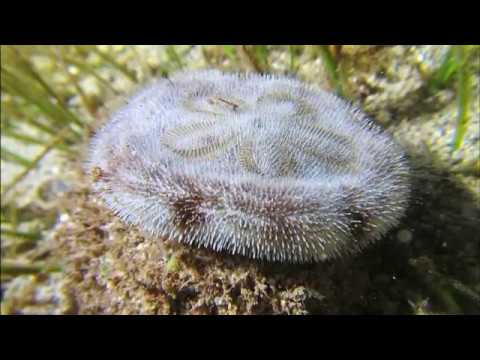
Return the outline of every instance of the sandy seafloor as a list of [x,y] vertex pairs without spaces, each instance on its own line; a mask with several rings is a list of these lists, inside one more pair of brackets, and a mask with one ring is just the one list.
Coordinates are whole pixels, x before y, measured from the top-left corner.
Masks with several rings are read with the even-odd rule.
[[[290,265],[262,262],[176,244],[164,239],[153,239],[121,223],[90,190],[88,177],[81,173],[81,161],[63,160],[53,155],[43,162],[38,173],[26,179],[23,202],[37,204],[38,189],[47,187],[50,194],[41,200],[42,209],[51,209],[53,228],[25,258],[57,259],[62,265],[62,271],[45,274],[21,275],[2,285],[2,313],[38,314],[439,314],[480,312],[480,123],[479,78],[477,73],[471,111],[472,117],[463,148],[453,153],[452,144],[455,130],[457,105],[454,90],[448,88],[432,95],[426,91],[426,75],[436,68],[448,47],[436,46],[390,46],[386,47],[344,46],[342,62],[346,75],[346,90],[357,105],[384,126],[406,150],[415,173],[412,203],[402,223],[375,245],[355,257],[309,265]],[[226,58],[216,60],[217,46],[203,48],[193,47],[182,61],[186,69],[221,66],[230,71],[242,71],[249,68],[237,68]],[[328,89],[329,85],[320,59],[303,54],[296,65],[298,78]],[[143,62],[160,63],[163,47],[142,47],[134,50],[118,47],[119,53],[135,66],[135,56],[144,56]],[[280,49],[271,51],[269,60],[272,71],[281,73],[289,68],[289,54]],[[97,123],[104,121],[120,99],[111,96]],[[125,94],[134,90],[125,85]]]

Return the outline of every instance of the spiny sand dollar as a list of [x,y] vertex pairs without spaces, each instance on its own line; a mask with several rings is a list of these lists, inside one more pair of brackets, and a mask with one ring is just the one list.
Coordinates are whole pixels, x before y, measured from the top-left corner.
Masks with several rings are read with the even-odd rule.
[[120,109],[92,139],[87,166],[92,175],[94,189],[109,207],[127,223],[135,225],[154,236],[223,252],[271,261],[292,262],[312,262],[356,253],[380,238],[401,220],[409,201],[409,168],[403,152],[390,137],[357,109],[331,94],[290,78],[255,74],[227,74],[213,70],[178,73],[168,79],[160,80],[142,90]]

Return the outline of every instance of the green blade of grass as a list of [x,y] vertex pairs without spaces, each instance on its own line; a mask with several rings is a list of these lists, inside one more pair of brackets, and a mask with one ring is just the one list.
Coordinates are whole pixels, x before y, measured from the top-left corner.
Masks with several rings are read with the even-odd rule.
[[94,118],[97,110],[97,105],[93,98],[87,95],[80,85],[78,77],[70,72],[68,64],[65,60],[66,48],[62,47],[54,53],[58,59],[58,61],[61,66],[63,72],[68,78],[70,82],[75,88],[76,92],[79,96],[84,107],[89,113]]
[[[79,125],[83,123],[72,113],[67,109],[62,98],[49,86],[37,72],[32,65],[22,54],[19,50],[13,47],[7,47],[12,52],[11,54],[15,59],[15,68],[10,67],[7,65],[2,65],[2,69],[4,66],[11,73],[17,77],[17,81],[23,78],[24,84],[38,84],[40,88],[36,90],[36,95],[41,95],[45,98],[52,97],[56,100],[58,105],[65,114],[63,115]],[[44,92],[39,91],[40,89]]]
[[[1,87],[11,94],[12,94],[22,97],[28,102],[34,104],[48,117],[57,124],[63,124],[72,122],[82,127],[84,125],[78,118],[65,108],[58,104],[54,104],[49,100],[44,91],[38,87],[27,81],[13,71],[9,70],[5,67],[2,67],[1,72]],[[80,138],[81,134],[77,131],[77,134]]]
[[29,241],[36,241],[40,239],[42,235],[38,232],[24,232],[2,228],[1,227],[0,232],[0,233],[5,236],[9,236],[20,240]]
[[[13,130],[10,129],[2,131],[4,136],[14,139],[27,144],[39,145],[43,145],[44,146],[48,144],[48,142],[44,140],[40,140],[36,138],[23,134],[21,134]],[[58,144],[57,148],[63,151],[70,152],[71,150],[69,147],[63,144]]]
[[250,68],[257,72],[262,73],[268,71],[268,48],[264,45],[246,46],[248,45],[240,45],[236,47],[237,52],[241,59],[244,59],[246,64]]
[[457,97],[458,105],[458,112],[456,129],[454,143],[454,149],[457,150],[462,146],[464,137],[466,133],[470,116],[469,113],[469,107],[473,88],[472,84],[472,76],[466,65],[467,55],[468,57],[466,46],[456,46],[455,49],[457,61],[460,65],[458,71]]
[[7,130],[2,130],[2,135],[19,141],[28,144],[39,145],[43,145],[46,143],[45,142],[36,138],[23,134],[21,134],[11,129],[5,129]]
[[266,45],[255,45],[254,48],[254,52],[258,62],[260,63],[260,67],[262,68],[264,72],[268,70],[268,53],[269,53],[268,49]]
[[[29,124],[41,131],[50,135],[56,135],[58,132],[58,130],[49,126],[46,125],[37,120],[32,117],[25,115],[26,116],[22,118],[22,121],[24,121]],[[71,133],[73,134],[69,134],[69,137],[71,137],[75,134]]]
[[236,56],[235,47],[232,45],[223,45],[222,50],[223,48],[223,53],[232,61],[236,61]]
[[93,46],[88,48],[92,49],[96,54],[97,54],[104,60],[122,73],[129,79],[133,82],[135,83],[137,82],[137,78],[135,73],[126,67],[126,65],[118,63],[118,62],[114,59],[107,53],[99,50],[96,46]]
[[1,194],[2,207],[6,198],[6,194],[10,191],[35,167],[36,167],[39,162],[57,145],[65,140],[65,136],[70,132],[70,128],[66,127],[59,132],[57,136],[52,139],[50,143],[47,144],[40,154],[39,154],[31,161],[29,166],[27,167],[19,174],[8,184],[4,188]]
[[56,272],[61,271],[61,267],[57,264],[51,264],[43,262],[27,263],[9,259],[2,259],[1,268],[2,274],[10,274],[14,275],[29,274],[33,274],[51,272]]
[[441,65],[431,76],[428,82],[427,86],[430,92],[444,88],[453,78],[459,67],[455,54],[454,45],[446,53]]
[[95,103],[83,90],[80,85],[77,77],[71,74],[65,66],[64,72],[71,82],[80,98],[83,105],[87,110],[92,117],[95,117],[96,112],[97,108]]
[[113,93],[113,94],[118,95],[119,93],[111,84],[111,83],[100,76],[94,68],[72,58],[68,56],[64,56],[64,60],[68,63],[77,67],[84,72],[89,74],[93,76],[100,83],[107,89]]
[[181,59],[174,46],[173,45],[169,45],[166,47],[166,51],[167,57],[171,62],[175,63],[178,68],[181,69],[184,67],[183,61]]
[[321,58],[326,70],[332,84],[336,90],[337,94],[341,96],[344,96],[343,86],[342,85],[341,76],[339,72],[338,66],[334,58],[334,57],[329,48],[328,45],[319,45],[319,50]]
[[59,104],[63,104],[65,102],[58,95],[43,79],[35,70],[30,62],[26,59],[24,57],[19,50],[15,48],[11,48],[15,55],[17,61],[15,65],[19,67],[18,70],[29,76],[35,80],[49,95],[57,100]]
[[[2,105],[2,111],[4,106],[6,109],[5,113],[10,114],[14,118],[14,121],[19,121],[27,123],[42,132],[51,135],[55,135],[57,132],[57,130],[35,119],[35,118],[28,114],[27,104],[21,107],[21,111],[11,104],[7,103]],[[8,122],[6,115],[3,114],[2,121]]]
[[4,223],[9,223],[11,228],[11,229],[15,230],[17,228],[19,221],[19,209],[16,204],[9,203],[2,206],[0,211],[1,215],[1,222]]
[[292,73],[296,71],[295,66],[295,57],[296,59],[295,50],[295,46],[293,45],[288,45],[288,49],[290,57],[289,70]]
[[1,159],[5,161],[17,164],[27,168],[31,166],[31,161],[17,154],[10,151],[2,146],[1,149]]

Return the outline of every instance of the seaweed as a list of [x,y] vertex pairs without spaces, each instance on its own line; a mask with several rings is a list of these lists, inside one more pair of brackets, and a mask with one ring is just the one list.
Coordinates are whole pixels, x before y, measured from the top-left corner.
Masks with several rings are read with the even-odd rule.
[[451,47],[445,55],[441,64],[430,76],[427,83],[427,87],[430,93],[434,93],[449,86],[455,88],[457,96],[457,122],[455,134],[453,142],[453,150],[458,150],[462,147],[464,138],[467,131],[471,116],[470,111],[471,103],[475,98],[472,96],[476,95],[478,100],[479,95],[474,93],[474,81],[473,79],[475,72],[478,72],[480,51],[480,46],[464,45],[456,45]]

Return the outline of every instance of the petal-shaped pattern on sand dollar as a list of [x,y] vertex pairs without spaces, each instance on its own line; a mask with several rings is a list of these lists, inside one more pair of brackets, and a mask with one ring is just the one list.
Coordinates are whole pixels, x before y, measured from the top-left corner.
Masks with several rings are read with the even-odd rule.
[[389,136],[357,109],[334,95],[294,79],[280,76],[249,74],[229,74],[214,70],[177,73],[166,80],[161,80],[140,91],[124,108],[115,113],[107,124],[92,139],[88,163],[94,188],[107,205],[127,223],[136,225],[153,236],[170,239],[194,246],[271,261],[292,262],[313,262],[357,253],[380,238],[400,221],[409,203],[410,189],[410,169],[402,150]]

